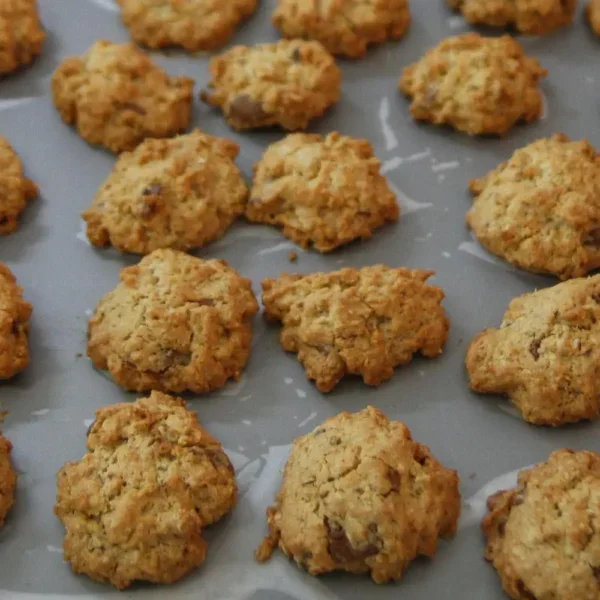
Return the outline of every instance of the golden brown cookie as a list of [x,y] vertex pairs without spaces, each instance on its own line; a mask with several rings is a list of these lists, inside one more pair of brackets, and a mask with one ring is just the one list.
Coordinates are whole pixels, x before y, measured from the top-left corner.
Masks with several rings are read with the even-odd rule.
[[358,58],[364,55],[368,45],[380,43],[388,39],[402,37],[411,21],[407,0],[279,0],[272,17],[272,24],[279,29],[283,37],[313,39],[322,43],[330,52],[354,58]]
[[138,265],[124,268],[120,272],[120,283],[100,301],[89,322],[87,353],[97,368],[109,371],[116,383],[128,390],[142,391],[151,389],[175,392],[191,391],[199,394],[223,386],[229,378],[237,379],[248,359],[251,340],[251,317],[259,310],[248,280],[242,278],[223,261],[199,259],[175,250],[166,249],[155,251],[143,258]]
[[473,206],[467,214],[466,221],[476,237],[485,248],[516,266],[530,271],[553,274],[563,279],[581,276],[600,265],[600,157],[586,141],[571,142],[565,135],[555,135],[551,138],[539,140],[516,151],[508,161],[501,164],[482,178],[470,182],[469,186],[475,197]]
[[45,34],[41,27],[38,15],[36,0],[1,0],[0,5],[0,74],[8,74],[29,63],[40,54],[42,44],[45,38]]
[[37,195],[37,187],[33,182],[23,176],[22,163],[7,140],[0,136],[0,236],[14,232],[18,226],[18,217],[24,209],[28,200]]
[[490,134],[504,134],[519,121],[528,122],[539,118],[542,110],[542,95],[538,87],[538,81],[547,74],[536,60],[525,55],[521,46],[512,37],[486,38],[473,32],[448,38],[426,53],[420,60],[405,68],[399,81],[399,90],[411,99],[410,112],[414,119],[426,121],[439,125],[446,124],[471,135]]
[[221,237],[236,218],[244,211],[248,191],[241,174],[233,162],[239,151],[237,144],[225,139],[212,137],[196,131],[170,139],[147,139],[133,151],[121,154],[108,178],[101,187],[90,206],[82,215],[87,224],[87,235],[91,243],[97,246],[111,245],[123,252],[146,254],[158,248],[172,248],[185,251],[203,246]]
[[132,38],[139,44],[154,49],[178,46],[188,51],[209,50],[222,46],[232,34],[238,24],[253,13],[257,4],[257,0],[116,0],[121,8],[121,16],[124,24],[129,28]]
[[[14,496],[16,488],[17,476],[11,465],[10,456],[12,445],[7,439],[3,437],[0,429],[0,526],[3,525],[7,514],[14,502]],[[1,309],[1,299],[0,301],[0,311]]]
[[252,222],[272,224],[281,227],[284,235],[304,247],[312,244],[319,251],[328,252],[355,239],[370,237],[375,229],[398,218],[399,210],[395,196],[390,190],[384,176],[379,173],[380,165],[368,141],[333,133],[324,136],[305,134],[292,134],[268,147],[261,159],[254,167],[254,177],[250,200],[246,209],[246,218]]
[[347,268],[329,273],[316,273],[308,275],[281,275],[278,280],[266,279],[262,282],[265,313],[268,318],[280,321],[282,325],[280,340],[284,350],[298,354],[298,360],[304,365],[308,379],[313,379],[321,392],[330,392],[346,374],[361,375],[365,384],[377,386],[392,376],[394,367],[408,363],[416,352],[431,358],[440,355],[446,339],[449,323],[440,304],[444,296],[442,289],[424,283],[434,272],[376,265],[358,270]]
[[513,299],[509,305],[499,329],[489,328],[479,333],[470,343],[466,357],[466,366],[469,376],[471,389],[478,392],[507,395],[526,421],[538,425],[559,425],[598,417],[600,410],[600,397],[598,393],[600,382],[600,275],[592,277],[575,279]]
[[115,44],[100,39],[81,57],[69,57],[59,65],[52,78],[52,91],[54,102],[62,118],[67,124],[74,125],[83,139],[92,144],[103,146],[114,152],[131,150],[145,138],[156,138],[169,137],[184,130],[188,126],[191,110],[193,81],[186,77],[170,77],[132,44]]
[[591,0],[586,6],[586,17],[593,31],[596,35],[600,36],[600,0]]
[[455,532],[460,510],[457,473],[438,464],[427,447],[412,440],[409,429],[401,422],[389,420],[378,410],[370,406],[356,414],[344,412],[328,419],[311,433],[295,440],[286,465],[275,505],[267,510],[269,534],[255,553],[259,561],[267,560],[276,546],[313,576],[338,570],[354,573],[369,573],[377,584],[400,579],[411,561],[419,555],[434,557],[439,537],[449,537]]
[[232,465],[218,442],[200,426],[195,413],[187,409],[183,400],[153,391],[149,398],[140,398],[133,403],[123,403],[100,408],[88,433],[87,452],[80,461],[67,463],[57,474],[57,497],[54,511],[67,531],[63,545],[65,558],[75,572],[85,574],[94,580],[125,589],[135,581],[173,583],[203,563],[206,555],[206,543],[202,537],[202,529],[220,519],[232,509],[236,500],[236,485]]
[[209,67],[211,79],[208,84],[209,90],[202,92],[201,97],[203,101],[222,110],[225,118],[233,129],[241,130],[271,126],[278,126],[287,130],[305,129],[311,119],[320,116],[339,99],[341,74],[331,54],[318,42],[306,42],[299,40],[282,40],[276,43],[234,47],[222,55],[212,58]]
[[489,512],[482,521],[482,529],[487,539],[485,558],[494,565],[506,594],[515,600],[598,600],[600,595],[600,456],[594,452],[563,449],[552,453],[547,461],[520,472],[516,488],[499,492],[488,499]]
[[0,379],[9,379],[24,369],[29,364],[28,336],[29,326],[28,322],[32,311],[32,305],[22,299],[22,290],[16,283],[16,279],[8,268],[0,262]]

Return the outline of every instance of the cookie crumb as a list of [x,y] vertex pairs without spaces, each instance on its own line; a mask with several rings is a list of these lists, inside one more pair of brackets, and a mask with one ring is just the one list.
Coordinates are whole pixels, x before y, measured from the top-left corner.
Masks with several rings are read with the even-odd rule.
[[288,258],[289,262],[296,262],[297,260],[297,255],[294,251],[290,251],[288,255]]

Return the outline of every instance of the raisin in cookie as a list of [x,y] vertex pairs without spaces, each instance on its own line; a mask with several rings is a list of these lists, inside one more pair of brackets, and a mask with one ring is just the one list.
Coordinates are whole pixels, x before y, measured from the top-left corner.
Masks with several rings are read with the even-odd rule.
[[431,557],[435,554],[439,537],[449,537],[455,532],[460,509],[457,473],[438,464],[427,447],[412,440],[409,430],[402,422],[389,420],[376,408],[369,407],[355,414],[345,412],[328,419],[311,433],[295,440],[283,474],[283,480],[274,505],[267,510],[269,534],[256,552],[257,560],[266,560],[276,546],[313,576],[341,569],[353,573],[369,573],[377,584],[400,579],[411,561],[419,555]]
[[202,92],[201,97],[204,102],[221,109],[229,125],[236,130],[242,130],[276,125],[288,130],[305,129],[311,119],[320,116],[339,99],[341,74],[333,58],[319,42],[311,42],[282,40],[276,43],[251,46],[237,46],[211,60],[209,70],[212,78],[208,85],[209,91]]
[[109,371],[116,383],[128,390],[144,391],[152,389],[177,392],[188,390],[199,393],[223,386],[229,378],[237,379],[249,356],[251,337],[251,318],[259,309],[248,280],[242,278],[223,261],[199,259],[174,250],[166,249],[155,251],[142,259],[139,264],[121,269],[119,285],[101,300],[89,322],[87,353],[97,368]]
[[201,247],[222,236],[236,218],[244,211],[248,190],[233,160],[238,155],[238,145],[228,140],[209,136],[197,131],[170,139],[147,139],[132,152],[120,155],[113,170],[82,217],[87,223],[87,235],[91,243],[97,246],[111,245],[123,252],[146,254],[158,248],[172,248],[184,250]]
[[467,223],[478,240],[485,248],[516,266],[529,271],[554,274],[563,279],[581,276],[590,270],[600,266],[600,157],[586,141],[571,142],[565,135],[555,135],[551,138],[539,140],[515,152],[511,158],[480,179],[470,182],[470,188],[475,197],[473,206],[467,214]]
[[282,323],[280,341],[286,351],[295,352],[305,368],[308,377],[314,381],[321,392],[330,392],[346,374],[359,374],[367,385],[377,386],[392,376],[394,367],[408,363],[416,352],[431,358],[440,355],[447,336],[449,323],[440,304],[444,296],[441,289],[424,283],[434,272],[376,265],[358,270],[349,268],[329,273],[318,273],[307,275],[283,275],[277,280],[266,279],[262,281],[265,315]]
[[24,209],[28,200],[37,195],[37,187],[33,182],[23,176],[22,165],[20,160],[7,140],[0,136],[0,235],[12,233],[17,229],[19,216]]
[[63,545],[65,558],[76,573],[82,573],[99,582],[106,582],[123,589],[140,580],[158,583],[173,583],[203,563],[206,555],[206,543],[202,537],[202,529],[220,519],[232,509],[236,500],[236,485],[232,465],[218,442],[201,427],[194,412],[187,410],[183,400],[153,391],[149,398],[141,398],[132,403],[117,404],[100,408],[88,433],[87,452],[80,461],[68,463],[57,473],[57,498],[54,512],[67,530]]
[[45,34],[41,28],[37,10],[37,0],[1,0],[0,5],[0,75],[11,73],[20,67],[30,63],[40,54],[42,44],[45,38]]
[[552,453],[547,461],[519,472],[517,488],[499,492],[488,499],[489,512],[482,521],[482,529],[487,539],[485,558],[495,566],[505,593],[515,600],[597,600],[600,596],[600,455],[593,452],[562,449]]
[[75,125],[81,137],[89,143],[103,146],[114,152],[132,149],[144,139],[150,137],[169,137],[186,129],[190,119],[193,81],[186,77],[169,77],[145,55],[132,44],[115,44],[102,40],[97,42],[81,57],[69,57],[59,65],[52,78],[52,91],[54,102],[62,118],[67,124]]
[[586,7],[586,16],[589,23],[593,31],[596,35],[600,36],[600,0],[591,0]]
[[445,124],[472,135],[489,134],[504,134],[519,121],[528,122],[538,118],[542,110],[542,95],[537,82],[547,74],[536,60],[526,56],[518,42],[508,36],[497,38],[486,38],[474,33],[462,35],[445,39],[437,46],[426,53],[422,59],[405,68],[399,81],[399,90],[411,99],[410,111],[414,119],[428,121],[436,125]]
[[477,392],[507,395],[526,421],[534,424],[556,426],[585,419],[593,419],[600,414],[600,397],[597,392],[600,382],[600,275],[592,277],[576,279],[558,284],[553,287],[520,296],[510,302],[499,329],[489,328],[479,333],[470,343],[466,357],[466,365],[472,389]]
[[12,445],[7,439],[2,436],[2,432],[0,430],[0,526],[3,525],[7,514],[14,502],[14,496],[16,487],[17,477],[16,473],[11,466],[10,455],[12,449]]
[[22,290],[16,283],[16,279],[8,268],[0,262],[0,380],[9,379],[24,369],[29,364],[28,336],[29,326],[28,322],[32,311],[32,305],[22,299]]
[[279,0],[272,17],[272,24],[279,29],[283,37],[313,39],[319,41],[331,52],[353,58],[358,58],[364,55],[368,45],[380,43],[389,38],[401,38],[410,23],[410,16],[407,0],[326,0],[322,1],[290,0]]
[[257,0],[189,0],[183,1],[175,0],[116,0],[121,8],[121,15],[123,22],[129,29],[132,37],[138,44],[154,49],[178,46],[188,51],[209,50],[223,45],[231,35],[238,24],[253,13],[257,4]]
[[368,238],[377,227],[397,219],[399,211],[395,196],[390,190],[384,177],[380,173],[380,165],[368,141],[331,133],[324,138],[319,135],[292,134],[269,147],[255,166],[251,197],[246,209],[246,218],[253,222],[272,224],[281,227],[284,235],[304,247],[311,244],[320,252],[327,252],[358,238]]

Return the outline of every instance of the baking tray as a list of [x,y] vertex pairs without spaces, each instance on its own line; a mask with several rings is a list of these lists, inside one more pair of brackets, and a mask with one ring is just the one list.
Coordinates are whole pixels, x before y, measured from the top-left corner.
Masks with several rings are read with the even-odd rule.
[[[116,285],[119,269],[138,260],[112,251],[97,251],[87,245],[79,216],[111,169],[115,157],[87,145],[59,119],[49,95],[50,74],[64,57],[84,52],[95,39],[128,40],[113,0],[39,0],[41,17],[48,34],[41,57],[32,66],[0,82],[0,134],[8,138],[22,158],[27,175],[40,186],[40,197],[25,210],[18,233],[0,239],[0,259],[10,266],[34,307],[30,336],[31,364],[22,375],[0,386],[0,407],[9,411],[3,429],[14,445],[14,464],[20,474],[16,502],[0,535],[0,599],[110,597],[281,600],[299,599],[503,599],[496,573],[482,558],[484,543],[479,527],[488,493],[514,484],[516,470],[545,459],[552,450],[563,447],[600,451],[599,423],[590,423],[556,429],[527,426],[502,398],[476,396],[468,391],[463,359],[469,339],[482,328],[497,325],[511,297],[553,284],[556,280],[516,271],[483,251],[466,230],[463,217],[471,202],[465,188],[469,178],[480,176],[524,144],[559,131],[575,139],[587,136],[599,147],[600,45],[583,22],[581,7],[573,25],[545,37],[520,38],[527,52],[539,59],[550,73],[542,85],[547,104],[542,120],[515,129],[504,138],[472,139],[444,128],[414,124],[395,84],[402,68],[445,37],[469,30],[440,0],[412,0],[413,22],[405,39],[372,49],[362,61],[340,61],[344,86],[340,102],[310,129],[323,133],[335,130],[370,140],[399,199],[403,214],[398,223],[378,230],[370,241],[352,244],[329,255],[300,251],[272,228],[237,222],[222,240],[197,253],[198,257],[222,257],[252,281],[255,292],[260,293],[260,280],[287,271],[306,273],[381,263],[435,270],[434,283],[444,288],[451,327],[444,354],[436,360],[416,359],[377,389],[347,378],[330,395],[322,395],[308,382],[295,356],[284,353],[278,344],[278,328],[255,318],[251,358],[240,381],[206,396],[187,398],[204,426],[222,442],[236,468],[241,494],[232,515],[206,531],[209,555],[203,567],[173,586],[138,586],[124,593],[72,574],[60,551],[64,531],[54,515],[55,474],[64,462],[83,456],[87,429],[97,407],[134,398],[95,370],[85,356],[86,321],[101,296]],[[278,553],[265,565],[254,563],[253,550],[265,532],[264,510],[273,500],[292,440],[341,410],[357,411],[370,404],[408,425],[416,439],[429,445],[437,459],[460,474],[463,505],[458,533],[451,542],[442,542],[434,560],[416,560],[399,583],[377,587],[368,577],[339,574],[314,579]],[[196,100],[192,124],[211,134],[230,137],[242,147],[238,163],[247,177],[266,146],[283,136],[281,132],[234,134],[218,115]],[[207,54],[152,53],[169,74],[185,74],[196,79],[196,94],[207,83]],[[277,34],[268,21],[275,0],[263,0],[256,14],[236,33],[233,43],[275,42]],[[294,248],[299,260],[290,265],[287,255]]]

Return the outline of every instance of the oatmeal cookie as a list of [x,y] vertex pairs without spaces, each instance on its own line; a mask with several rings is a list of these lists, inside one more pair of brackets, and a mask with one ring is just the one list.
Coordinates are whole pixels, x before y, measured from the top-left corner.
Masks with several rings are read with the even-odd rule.
[[123,268],[120,273],[120,283],[100,301],[89,322],[87,354],[97,368],[109,371],[116,383],[128,390],[144,391],[152,389],[176,392],[190,391],[200,393],[223,386],[229,378],[237,379],[248,359],[251,340],[251,318],[259,309],[248,280],[242,278],[223,261],[198,259],[175,250],[154,250],[137,265]]
[[193,81],[186,77],[170,77],[132,44],[116,44],[102,40],[97,42],[81,57],[69,57],[59,65],[52,78],[52,91],[54,102],[62,118],[67,124],[75,125],[82,138],[91,144],[103,146],[114,152],[131,150],[144,139],[150,137],[158,138],[171,136],[182,131],[188,126],[191,110]]
[[311,244],[320,252],[327,252],[358,238],[368,238],[377,227],[397,219],[399,211],[395,196],[389,189],[385,177],[380,174],[380,165],[368,141],[331,133],[324,138],[320,135],[292,134],[268,148],[254,168],[254,178],[250,200],[246,208],[246,218],[253,222],[273,224],[282,228],[284,235],[304,247]]
[[434,272],[376,265],[358,270],[349,268],[329,273],[316,273],[308,275],[283,275],[277,280],[266,279],[262,282],[265,313],[268,318],[280,321],[282,325],[280,340],[284,350],[297,353],[309,379],[315,380],[318,389],[323,392],[330,392],[346,374],[359,374],[367,385],[377,386],[392,376],[394,367],[408,363],[416,352],[431,358],[440,355],[446,339],[449,323],[440,304],[444,296],[442,289],[424,283]]
[[160,248],[172,248],[182,250],[201,247],[222,236],[236,218],[244,211],[248,191],[241,174],[233,162],[238,153],[238,145],[228,140],[209,136],[197,131],[170,139],[147,139],[134,150],[120,155],[112,172],[98,192],[91,205],[82,215],[87,224],[87,235],[91,243],[97,246],[112,245],[120,251],[146,254]]
[[507,35],[497,38],[485,38],[473,32],[448,38],[426,53],[422,59],[405,68],[399,81],[399,90],[411,99],[410,111],[414,119],[428,121],[436,125],[445,124],[472,135],[491,134],[503,135],[519,121],[529,122],[538,118],[542,111],[542,95],[537,83],[547,73],[536,60],[525,55],[517,41]]
[[82,573],[99,582],[107,582],[123,589],[140,580],[158,583],[173,583],[203,563],[206,555],[206,543],[202,537],[202,529],[220,519],[232,509],[236,500],[236,487],[233,468],[220,444],[201,427],[194,412],[187,410],[183,400],[153,391],[148,398],[141,398],[132,403],[116,404],[100,408],[88,433],[87,452],[80,461],[67,463],[57,474],[57,497],[54,511],[66,530],[63,546],[65,558],[75,572]]
[[596,35],[600,36],[600,0],[591,0],[586,7],[586,16],[589,23],[593,31]]
[[505,593],[515,600],[598,600],[600,591],[600,455],[593,452],[562,449],[552,453],[547,461],[519,472],[517,488],[499,492],[488,499],[488,512],[481,525],[487,540],[485,556],[497,570]]
[[10,457],[12,446],[10,442],[2,436],[2,432],[0,430],[0,526],[3,525],[7,514],[14,502],[14,497],[17,479],[17,475],[11,466]]
[[477,392],[507,395],[526,421],[538,425],[559,425],[598,417],[600,410],[600,397],[597,392],[600,385],[600,275],[592,277],[575,279],[513,299],[509,305],[499,329],[491,328],[482,331],[471,341],[466,356],[466,366],[469,376],[471,389]]
[[555,135],[551,138],[539,140],[516,151],[508,161],[501,164],[482,178],[470,182],[469,186],[475,197],[473,206],[467,214],[467,223],[480,243],[488,250],[518,267],[534,272],[554,274],[562,279],[582,276],[590,270],[600,267],[600,157],[586,141],[571,142],[565,135]]
[[390,38],[401,38],[410,23],[410,16],[407,0],[279,0],[272,17],[272,24],[280,30],[283,37],[313,39],[322,43],[330,52],[353,58],[358,58],[364,56],[368,45],[380,43]]
[[29,320],[32,310],[31,304],[22,299],[22,290],[16,283],[16,279],[8,268],[0,262],[0,379],[9,379],[24,369],[29,362],[28,340]]
[[227,121],[233,129],[242,130],[276,125],[287,130],[305,129],[310,120],[321,115],[339,99],[341,75],[331,54],[317,42],[307,42],[299,40],[282,40],[276,43],[234,47],[222,55],[211,59],[209,70],[212,78],[208,85],[209,91],[202,92],[201,97],[203,101],[222,110]]
[[439,464],[427,447],[412,440],[409,430],[402,422],[389,420],[378,410],[370,406],[355,414],[344,412],[328,419],[311,433],[296,439],[287,462],[275,504],[267,510],[269,534],[256,551],[256,558],[261,561],[268,559],[276,546],[313,576],[341,569],[353,573],[369,573],[377,584],[400,579],[411,561],[419,555],[434,557],[439,537],[449,537],[455,532],[460,510],[457,473]]
[[116,0],[120,6],[122,21],[127,26],[134,41],[141,45],[154,49],[170,47],[180,47],[188,51],[211,50],[223,45],[232,34],[237,25],[253,13],[257,4],[257,0],[188,0],[184,1],[174,0]]

